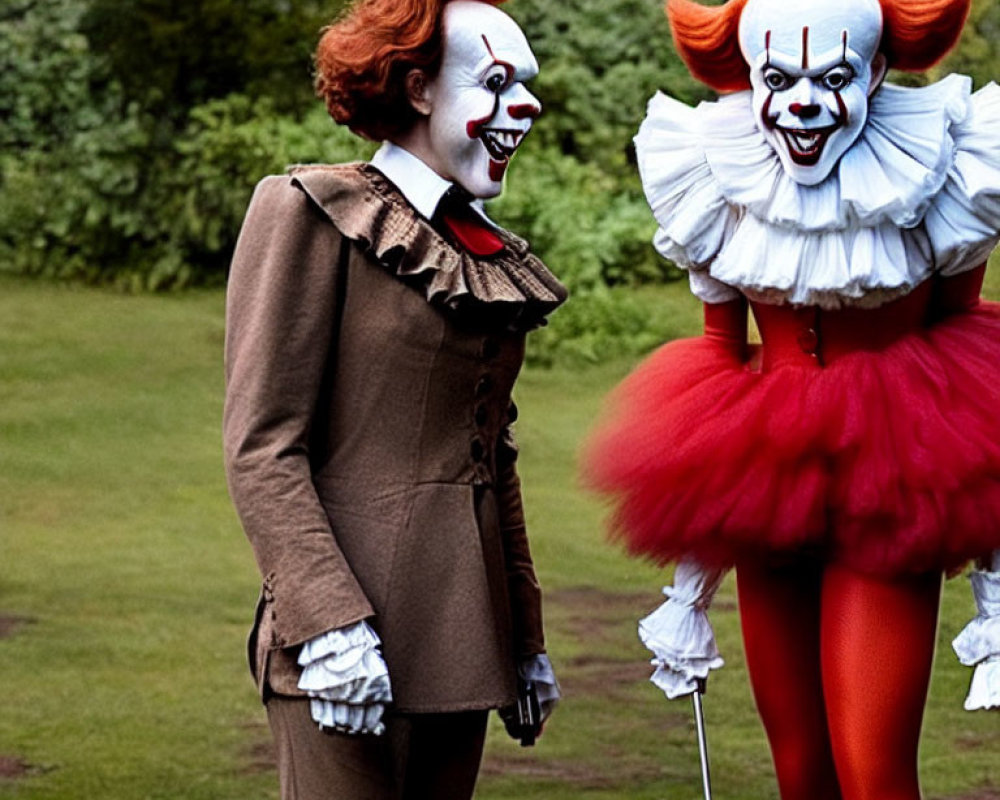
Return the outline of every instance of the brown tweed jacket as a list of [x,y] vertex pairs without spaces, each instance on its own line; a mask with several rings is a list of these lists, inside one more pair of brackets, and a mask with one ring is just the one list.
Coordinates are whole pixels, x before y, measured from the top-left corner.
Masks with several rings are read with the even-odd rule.
[[540,596],[528,547],[509,425],[516,413],[509,396],[523,359],[524,333],[566,298],[564,289],[518,238],[500,230],[506,249],[490,260],[476,259],[443,239],[378,171],[366,164],[303,168],[261,181],[252,199],[234,256],[227,296],[225,455],[230,492],[264,579],[249,649],[252,669],[262,694],[297,695],[299,645],[326,631],[367,618],[381,636],[397,709],[415,713],[499,707],[514,699],[516,659],[544,651]]

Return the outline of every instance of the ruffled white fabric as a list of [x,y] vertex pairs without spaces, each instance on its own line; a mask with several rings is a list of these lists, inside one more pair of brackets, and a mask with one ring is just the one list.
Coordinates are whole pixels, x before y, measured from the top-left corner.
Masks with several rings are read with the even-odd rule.
[[970,689],[964,705],[967,710],[987,709],[1000,707],[1000,550],[993,554],[992,571],[974,571],[970,576],[975,600],[979,614],[963,630],[953,642],[953,647],[961,663],[974,668]]
[[297,660],[303,670],[297,686],[311,698],[311,715],[322,728],[330,728],[349,733],[368,733],[379,735],[384,732],[384,725],[381,721],[385,705],[393,700],[387,667],[378,648],[382,642],[365,620],[343,628],[327,632],[305,643]]
[[935,271],[952,275],[981,265],[1000,237],[1000,145],[1000,87],[991,84],[972,95],[970,79],[954,75],[928,87],[910,89],[886,84],[872,98],[869,119],[860,137],[827,179],[815,186],[799,185],[785,173],[777,156],[756,127],[750,92],[741,92],[692,108],[661,94],[654,95],[635,141],[643,187],[660,227],[653,242],[662,254],[692,273],[692,291],[706,302],[722,302],[743,293],[760,300],[837,308],[843,305],[876,306],[906,293]]
[[673,586],[663,587],[663,593],[669,599],[639,623],[639,636],[645,646],[653,652],[655,657],[649,662],[656,668],[650,680],[672,699],[698,691],[698,683],[707,679],[710,670],[721,668],[724,664],[717,647],[713,629],[707,617],[707,610],[727,571],[706,568],[690,560],[681,560],[675,569]]

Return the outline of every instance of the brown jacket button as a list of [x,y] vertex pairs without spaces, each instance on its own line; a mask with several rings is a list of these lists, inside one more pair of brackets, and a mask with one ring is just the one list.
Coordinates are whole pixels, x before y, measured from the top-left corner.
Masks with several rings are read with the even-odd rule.
[[485,447],[482,441],[478,437],[472,441],[470,449],[473,460],[477,462],[483,461],[485,454]]
[[484,397],[492,391],[493,387],[493,381],[490,375],[487,374],[482,376],[478,382],[475,391],[477,397]]
[[481,428],[485,427],[488,421],[488,412],[487,407],[483,404],[479,404],[475,410],[475,421],[477,426]]

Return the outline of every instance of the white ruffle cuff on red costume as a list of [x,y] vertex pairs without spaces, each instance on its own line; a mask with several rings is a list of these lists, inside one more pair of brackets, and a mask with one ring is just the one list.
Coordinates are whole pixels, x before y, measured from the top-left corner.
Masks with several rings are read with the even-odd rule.
[[982,264],[996,244],[1000,213],[1000,89],[992,83],[972,95],[968,77],[953,75],[927,87],[906,88],[885,84],[872,97],[868,124],[828,178],[815,186],[799,185],[783,170],[779,158],[757,128],[748,90],[693,108],[659,93],[653,97],[635,142],[644,191],[660,227],[653,242],[662,254],[690,272],[693,293],[706,302],[723,302],[743,293],[756,300],[838,308],[844,305],[876,306],[909,292],[933,272],[954,275]]
[[706,680],[710,671],[722,667],[724,663],[717,648],[714,632],[707,616],[707,610],[727,570],[706,568],[690,560],[681,560],[675,569],[673,586],[663,587],[663,594],[669,599],[639,622],[639,636],[645,646],[655,654],[650,663],[656,668],[650,679],[670,700],[698,691],[698,682]]
[[349,733],[367,733],[379,735],[385,731],[381,720],[385,707],[392,699],[388,670],[379,649],[380,639],[367,622],[361,621],[344,628],[327,632],[305,643],[297,661],[304,668],[297,687],[310,695],[312,718],[322,727]]
[[973,571],[970,576],[974,597],[979,613],[963,630],[953,642],[953,647],[961,663],[974,669],[969,692],[965,702],[965,710],[1000,708],[1000,550],[993,553],[990,571]]

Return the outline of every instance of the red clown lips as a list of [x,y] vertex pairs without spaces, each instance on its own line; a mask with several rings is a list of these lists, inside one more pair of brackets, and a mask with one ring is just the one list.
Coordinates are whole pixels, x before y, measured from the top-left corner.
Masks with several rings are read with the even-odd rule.
[[791,159],[797,164],[804,166],[813,166],[820,160],[825,146],[830,136],[841,127],[840,123],[822,128],[808,129],[789,128],[774,126],[780,132],[786,144]]

